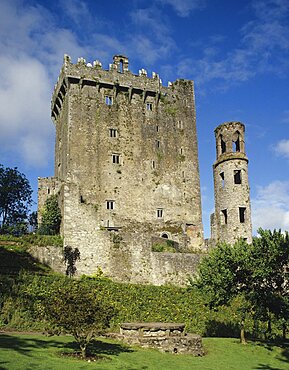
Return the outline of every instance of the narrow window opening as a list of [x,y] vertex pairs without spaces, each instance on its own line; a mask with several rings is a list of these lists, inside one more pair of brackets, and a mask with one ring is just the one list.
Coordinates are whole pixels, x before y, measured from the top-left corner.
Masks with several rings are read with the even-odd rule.
[[235,141],[233,141],[233,151],[236,152],[240,152],[240,141],[238,136],[238,139]]
[[113,200],[107,200],[106,203],[106,208],[109,210],[111,210],[115,209],[115,201]]
[[152,163],[152,167],[154,170],[155,166],[155,161],[153,159]]
[[113,102],[112,96],[107,96],[109,95],[105,96],[105,104],[109,106],[111,106]]
[[163,218],[163,209],[159,208],[158,210],[157,208],[157,218]]
[[156,142],[156,148],[159,149],[160,147],[160,141],[158,140],[156,140],[155,144]]
[[83,203],[81,204],[85,203],[84,199],[82,195],[80,195],[80,203]]
[[146,110],[151,111],[152,111],[152,103],[146,103]]
[[183,129],[183,123],[180,119],[177,123],[178,130],[179,129]]
[[118,134],[117,129],[115,129],[111,128],[110,130],[109,128],[109,135],[110,137],[114,137],[114,138],[118,136]]
[[185,178],[185,171],[182,171],[182,177]]
[[234,170],[234,183],[237,184],[241,184],[241,170]]
[[245,216],[246,208],[244,207],[239,207],[239,217],[240,223],[244,223],[245,221]]
[[119,63],[119,72],[122,73],[123,73],[123,60],[121,59]]
[[47,194],[50,194],[50,188],[47,188]]
[[221,209],[221,223],[222,225],[226,225],[228,220],[227,213],[227,209],[223,209],[222,211]]
[[224,140],[223,139],[222,134],[221,136],[221,150],[222,154],[226,152],[226,144]]
[[112,154],[112,163],[115,164],[120,164],[120,155],[118,154]]
[[183,155],[183,151],[184,153],[182,146],[179,150],[180,155]]
[[225,184],[224,172],[221,172],[220,175],[221,180],[221,184],[222,188],[226,185]]
[[159,132],[159,126],[157,124],[156,128],[156,131]]

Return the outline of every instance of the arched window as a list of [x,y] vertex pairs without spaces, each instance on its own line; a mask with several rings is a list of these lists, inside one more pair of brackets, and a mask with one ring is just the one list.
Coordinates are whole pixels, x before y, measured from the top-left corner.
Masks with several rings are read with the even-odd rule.
[[220,140],[221,148],[221,152],[222,154],[226,152],[226,144],[224,140],[223,141],[223,137],[224,136],[220,135]]
[[168,239],[168,234],[164,233],[160,236],[163,238]]
[[233,136],[233,151],[236,152],[240,152],[240,132],[238,131],[236,131]]

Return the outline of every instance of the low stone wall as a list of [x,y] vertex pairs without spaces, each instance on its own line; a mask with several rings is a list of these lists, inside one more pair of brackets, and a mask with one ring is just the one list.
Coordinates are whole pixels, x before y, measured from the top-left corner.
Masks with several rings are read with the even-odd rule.
[[184,354],[190,354],[196,356],[203,356],[204,352],[202,344],[202,340],[201,336],[194,334],[185,334],[184,329],[185,325],[177,323],[123,323],[120,327],[120,333],[117,337],[128,344],[135,345],[139,345],[145,348],[155,348],[162,352],[166,352]]
[[63,258],[63,251],[61,247],[57,246],[33,246],[29,247],[28,252],[35,258],[42,263],[52,268],[55,272],[65,273],[65,269],[66,270]]

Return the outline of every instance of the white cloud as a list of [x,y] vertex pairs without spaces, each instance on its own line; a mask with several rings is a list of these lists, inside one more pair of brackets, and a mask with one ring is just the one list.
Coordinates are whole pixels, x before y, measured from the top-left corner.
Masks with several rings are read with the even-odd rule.
[[203,50],[203,56],[199,59],[192,62],[189,58],[180,62],[178,66],[178,74],[180,75],[185,72],[186,76],[194,78],[197,84],[202,85],[213,80],[221,82],[213,87],[225,89],[234,84],[246,81],[258,74],[269,72],[280,76],[289,72],[289,30],[287,22],[289,14],[289,2],[286,0],[258,0],[251,3],[252,9],[254,13],[254,18],[243,26],[240,30],[240,40],[236,47],[225,53],[222,52],[221,43],[222,39],[219,34],[217,39],[209,38]]
[[275,181],[264,187],[261,186],[257,187],[257,193],[256,197],[252,201],[252,220],[254,232],[260,227],[264,229],[276,229],[289,230],[289,182]]
[[280,141],[279,141],[274,149],[276,153],[289,159],[289,140],[284,139]]
[[180,17],[187,17],[192,11],[199,10],[203,9],[205,6],[207,1],[205,0],[158,0],[164,4],[167,4],[173,7],[173,8]]

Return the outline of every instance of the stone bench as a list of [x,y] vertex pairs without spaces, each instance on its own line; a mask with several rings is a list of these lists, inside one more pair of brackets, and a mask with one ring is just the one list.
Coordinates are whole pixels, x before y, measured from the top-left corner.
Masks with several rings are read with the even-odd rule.
[[204,354],[201,336],[194,334],[185,334],[185,324],[181,323],[142,323],[138,322],[136,323],[122,323],[120,326],[120,339],[129,344],[139,345],[146,348],[155,348],[163,352],[179,353],[184,354],[191,354],[195,356],[201,356]]

